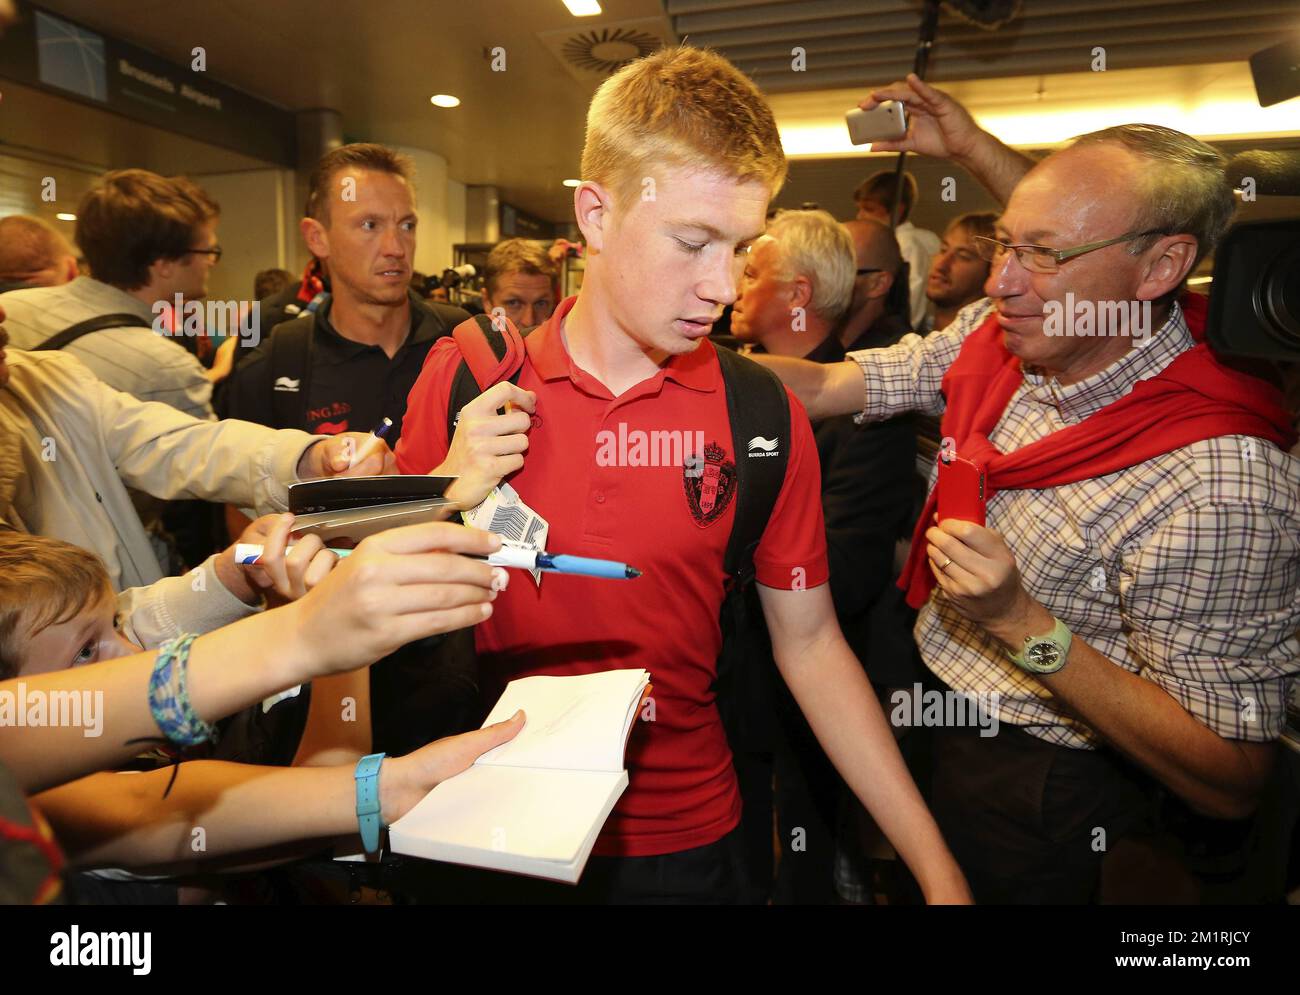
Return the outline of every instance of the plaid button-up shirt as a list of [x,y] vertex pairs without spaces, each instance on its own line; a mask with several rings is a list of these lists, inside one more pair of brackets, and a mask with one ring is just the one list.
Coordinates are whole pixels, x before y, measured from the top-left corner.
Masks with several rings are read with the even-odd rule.
[[[987,504],[987,526],[1001,533],[1016,558],[1026,591],[1111,662],[1158,684],[1200,722],[1225,738],[1269,742],[1283,730],[1287,689],[1300,671],[1300,459],[1263,440],[1234,435],[1199,442],[1115,473],[1056,487],[999,491]],[[919,612],[914,633],[923,659],[934,673],[957,691],[992,695],[1000,719],[1057,745],[1093,749],[1099,742],[1096,732],[1056,703],[1046,686],[1009,662],[1001,643],[958,613],[940,587]],[[1085,418],[1126,394],[1138,381],[1152,377],[1194,344],[1179,306],[1149,341],[1098,373],[1066,387],[1029,369],[988,439],[1007,453]],[[987,298],[965,308],[948,328],[924,337],[909,335],[892,347],[848,354],[863,368],[867,399],[858,420],[885,419],[911,409],[937,415],[946,407],[939,385],[965,339],[993,310]]]

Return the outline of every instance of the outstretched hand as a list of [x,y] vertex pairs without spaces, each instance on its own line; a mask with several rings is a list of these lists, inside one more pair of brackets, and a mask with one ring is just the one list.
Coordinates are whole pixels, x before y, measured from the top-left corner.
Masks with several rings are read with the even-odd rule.
[[520,709],[509,719],[478,730],[438,740],[410,754],[388,761],[380,776],[381,817],[388,826],[405,814],[438,784],[468,769],[480,756],[514,738],[525,725],[526,714]]
[[489,388],[462,409],[446,458],[432,473],[437,476],[452,475],[458,478],[447,490],[447,497],[465,510],[477,506],[500,481],[523,467],[532,415],[536,409],[536,394],[508,382],[501,382]]
[[[362,477],[397,473],[395,457],[386,442],[368,433],[351,432],[327,437],[306,450],[299,461],[298,476],[302,481],[327,477]],[[354,465],[357,456],[365,457]]]
[[[243,568],[249,581],[275,604],[299,599],[323,580],[338,560],[337,555],[329,550],[318,536],[309,533],[289,546],[294,519],[291,514],[263,516],[253,521],[239,537],[239,543],[260,543],[263,547],[263,552],[257,563]],[[232,549],[221,555],[234,557]]]
[[392,529],[367,538],[301,599],[278,610],[289,613],[314,677],[367,666],[409,642],[476,624],[490,616],[497,592],[505,587],[509,577],[504,569],[459,553],[486,557],[502,547],[499,535],[450,523],[432,522]]
[[969,158],[974,152],[984,132],[965,108],[951,96],[931,86],[912,73],[906,79],[872,91],[869,98],[860,102],[859,108],[870,111],[885,101],[893,100],[906,104],[908,119],[908,132],[902,139],[872,142],[871,151],[905,151],[959,161]]

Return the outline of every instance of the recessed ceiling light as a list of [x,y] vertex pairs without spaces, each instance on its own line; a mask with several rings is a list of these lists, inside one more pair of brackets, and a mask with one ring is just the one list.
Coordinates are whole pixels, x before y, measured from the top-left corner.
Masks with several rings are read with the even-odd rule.
[[453,108],[459,106],[461,100],[454,96],[447,94],[435,94],[430,99],[432,104],[439,107],[446,108]]
[[577,187],[581,185],[582,181],[578,179],[565,179],[562,184],[567,187]]
[[76,220],[77,216],[72,213],[56,213],[56,218],[61,221],[71,222]]
[[599,15],[602,11],[598,0],[563,0],[565,5],[573,16],[579,17]]

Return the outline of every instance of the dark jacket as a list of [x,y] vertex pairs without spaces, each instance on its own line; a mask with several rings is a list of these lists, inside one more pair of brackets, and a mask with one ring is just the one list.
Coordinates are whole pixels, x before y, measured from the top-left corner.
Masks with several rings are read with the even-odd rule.
[[[297,428],[316,434],[337,434],[344,431],[370,431],[386,416],[395,422],[386,439],[393,448],[400,436],[407,398],[434,343],[470,317],[463,309],[435,302],[426,302],[410,294],[411,326],[408,337],[390,360],[381,348],[346,339],[332,326],[332,298],[326,298],[314,312],[301,314],[273,328],[270,336],[240,362],[229,379],[219,414],[278,428]],[[285,361],[275,350],[278,335],[310,322],[311,342],[304,369],[274,368]],[[286,396],[278,380],[286,376],[293,380],[292,404],[276,405],[277,393]],[[280,408],[293,408],[292,419],[276,415]]]
[[[918,673],[911,633],[912,617],[896,588],[895,553],[896,541],[909,535],[923,486],[915,471],[916,421],[912,414],[856,426],[851,415],[831,417],[813,425],[821,463],[823,507],[826,524],[832,594],[842,631],[872,680],[878,686],[909,685]],[[906,322],[886,314],[845,350],[834,332],[805,358],[821,362],[838,362],[849,352],[892,345],[911,330]]]

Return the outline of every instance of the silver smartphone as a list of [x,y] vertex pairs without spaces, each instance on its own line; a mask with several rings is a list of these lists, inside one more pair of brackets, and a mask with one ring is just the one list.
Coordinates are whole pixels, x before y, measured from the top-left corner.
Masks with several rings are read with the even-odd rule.
[[846,113],[846,122],[852,144],[862,145],[878,141],[891,141],[903,138],[907,131],[906,105],[897,101],[887,101],[867,112],[856,107]]

